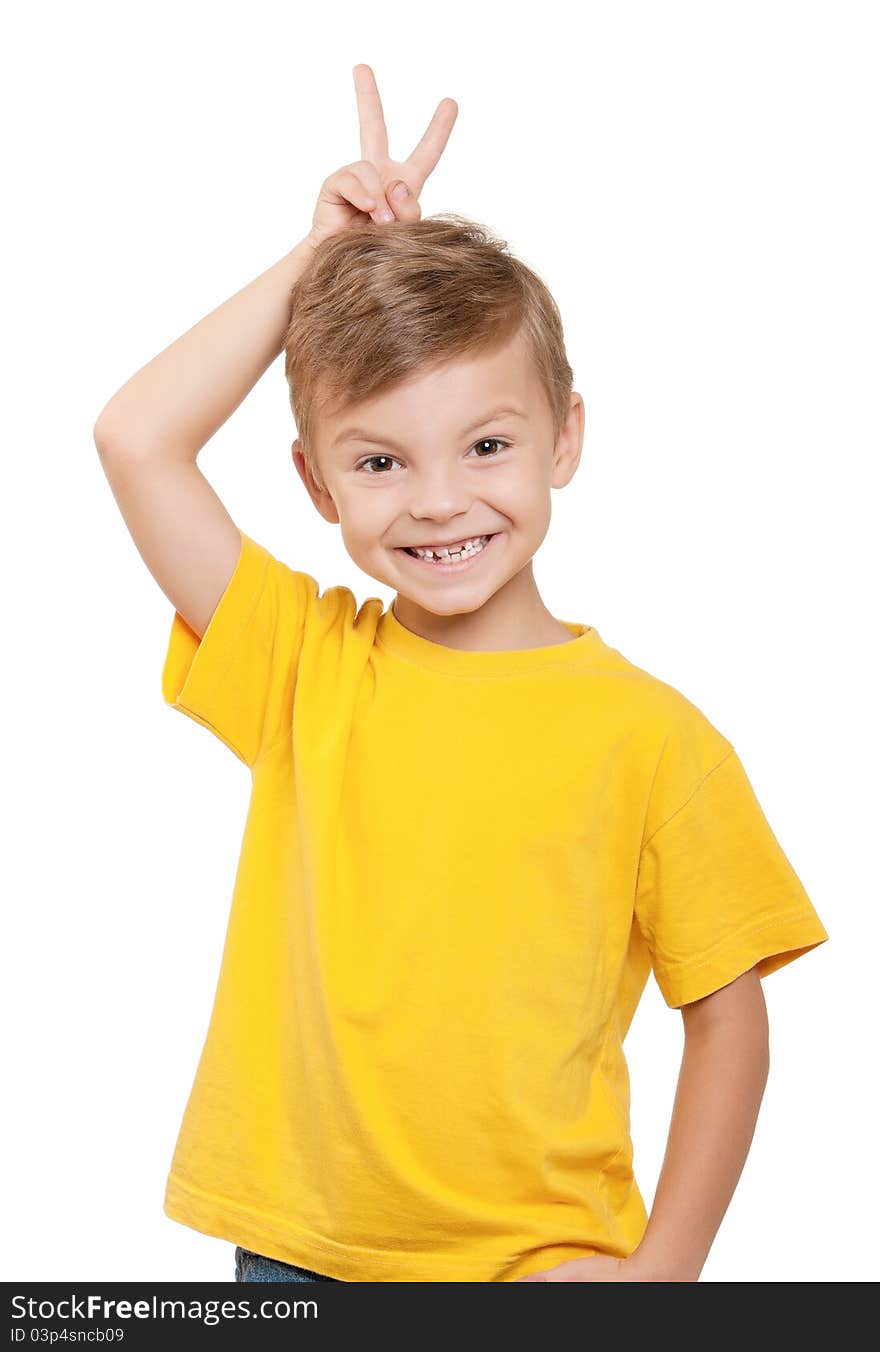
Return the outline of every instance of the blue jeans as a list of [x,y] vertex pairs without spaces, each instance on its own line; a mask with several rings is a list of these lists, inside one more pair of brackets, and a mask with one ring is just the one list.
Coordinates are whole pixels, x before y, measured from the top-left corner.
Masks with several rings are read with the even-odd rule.
[[235,1282],[288,1282],[333,1281],[338,1280],[324,1274],[267,1257],[237,1246],[235,1250]]

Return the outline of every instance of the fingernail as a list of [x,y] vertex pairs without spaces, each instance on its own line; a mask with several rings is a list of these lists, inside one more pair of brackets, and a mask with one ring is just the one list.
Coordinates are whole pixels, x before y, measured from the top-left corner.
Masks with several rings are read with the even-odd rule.
[[409,195],[409,191],[407,185],[401,181],[396,184],[392,190],[392,197],[397,201],[405,201]]
[[387,208],[382,207],[378,213],[378,218],[381,223],[388,223],[394,220],[395,218],[392,212]]

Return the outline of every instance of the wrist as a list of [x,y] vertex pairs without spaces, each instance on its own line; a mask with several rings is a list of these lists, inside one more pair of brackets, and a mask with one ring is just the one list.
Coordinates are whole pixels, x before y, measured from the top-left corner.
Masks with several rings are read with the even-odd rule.
[[307,235],[296,244],[283,260],[289,275],[290,286],[294,283],[310,263],[313,257],[317,241]]
[[639,1246],[628,1256],[627,1265],[632,1276],[636,1281],[657,1282],[694,1282],[698,1281],[702,1265],[677,1254],[666,1245],[661,1252],[660,1247],[644,1244]]

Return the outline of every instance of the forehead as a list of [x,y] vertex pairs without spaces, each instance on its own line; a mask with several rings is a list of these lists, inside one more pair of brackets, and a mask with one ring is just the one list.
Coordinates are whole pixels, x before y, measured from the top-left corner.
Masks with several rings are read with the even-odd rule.
[[378,395],[353,404],[322,419],[322,440],[332,447],[367,433],[392,432],[393,428],[423,427],[426,421],[439,428],[448,428],[456,436],[468,421],[497,408],[514,408],[527,418],[538,415],[543,393],[531,355],[523,338],[519,335],[488,353],[470,354],[418,372]]

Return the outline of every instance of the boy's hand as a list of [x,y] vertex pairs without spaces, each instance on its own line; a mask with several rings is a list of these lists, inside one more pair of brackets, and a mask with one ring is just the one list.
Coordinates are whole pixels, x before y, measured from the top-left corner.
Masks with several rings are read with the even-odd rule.
[[521,1282],[613,1282],[627,1280],[638,1280],[638,1278],[625,1276],[622,1269],[628,1260],[615,1258],[611,1256],[598,1255],[582,1259],[569,1260],[551,1268],[515,1279]]
[[648,1258],[634,1253],[627,1258],[600,1255],[566,1261],[554,1267],[516,1279],[522,1282],[672,1282],[692,1281],[697,1279],[681,1271],[665,1270],[654,1266]]
[[[458,106],[451,97],[441,100],[425,133],[406,161],[397,162],[389,158],[387,136],[381,102],[373,73],[369,65],[359,64],[353,68],[360,127],[360,141],[363,158],[334,172],[323,182],[307,239],[314,245],[326,238],[368,218],[378,223],[394,220],[413,221],[420,219],[419,193],[439,160],[457,116]],[[401,182],[407,190],[402,198],[397,197],[394,190]]]

